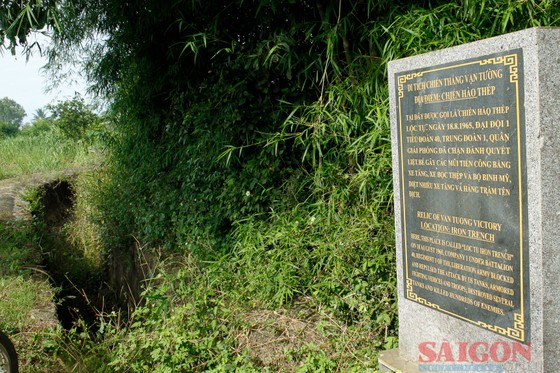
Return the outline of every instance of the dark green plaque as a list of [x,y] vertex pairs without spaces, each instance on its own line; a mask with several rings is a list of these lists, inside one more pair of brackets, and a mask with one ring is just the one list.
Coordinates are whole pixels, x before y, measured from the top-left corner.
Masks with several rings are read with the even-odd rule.
[[454,63],[400,73],[396,77],[402,215],[403,263],[406,298],[513,339],[525,342],[529,340],[528,254],[524,118],[522,50],[518,49]]

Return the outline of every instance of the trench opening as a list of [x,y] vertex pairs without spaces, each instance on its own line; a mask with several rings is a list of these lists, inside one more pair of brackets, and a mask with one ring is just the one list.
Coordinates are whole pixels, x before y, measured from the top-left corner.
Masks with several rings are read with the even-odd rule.
[[42,263],[45,270],[49,275],[52,286],[57,290],[54,301],[56,306],[57,317],[62,327],[69,329],[76,327],[93,332],[98,331],[98,323],[102,315],[115,311],[125,317],[130,306],[139,298],[140,286],[134,251],[112,255],[103,265],[93,264],[85,257],[83,251],[69,238],[68,225],[74,218],[75,193],[72,184],[73,180],[59,179],[39,186],[36,191],[36,200],[31,209],[34,230],[36,231],[42,254]]

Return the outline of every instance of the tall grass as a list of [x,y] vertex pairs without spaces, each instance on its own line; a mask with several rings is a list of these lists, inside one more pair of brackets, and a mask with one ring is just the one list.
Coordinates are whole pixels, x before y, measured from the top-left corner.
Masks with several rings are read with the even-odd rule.
[[86,142],[78,141],[68,141],[64,136],[54,129],[33,135],[25,134],[0,139],[0,179],[4,179],[29,174],[40,172],[60,170],[83,166],[95,162],[96,154]]

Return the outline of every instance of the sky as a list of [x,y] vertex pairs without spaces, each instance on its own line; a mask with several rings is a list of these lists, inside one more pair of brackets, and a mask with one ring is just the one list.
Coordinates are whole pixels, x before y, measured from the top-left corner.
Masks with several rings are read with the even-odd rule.
[[19,54],[13,55],[8,51],[4,51],[0,56],[0,98],[9,97],[24,107],[27,115],[23,123],[29,122],[33,117],[37,109],[42,108],[51,103],[55,104],[59,101],[70,99],[75,96],[75,92],[85,95],[85,84],[83,81],[70,85],[63,85],[51,92],[45,91],[49,85],[48,79],[42,68],[46,63],[46,58],[39,56],[37,52],[26,61],[26,56]]

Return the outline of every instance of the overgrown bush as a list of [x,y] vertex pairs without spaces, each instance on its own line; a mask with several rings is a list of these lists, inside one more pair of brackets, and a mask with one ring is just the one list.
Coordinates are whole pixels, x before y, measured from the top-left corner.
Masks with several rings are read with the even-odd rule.
[[[48,105],[47,109],[52,113],[48,120],[52,126],[57,128],[69,141],[84,141],[91,144],[95,135],[104,130],[104,124],[102,119],[98,114],[94,113],[81,96],[75,96],[73,99],[60,102],[53,105]],[[40,126],[41,122],[34,124]]]

